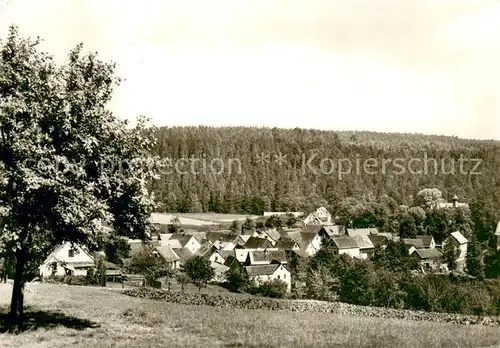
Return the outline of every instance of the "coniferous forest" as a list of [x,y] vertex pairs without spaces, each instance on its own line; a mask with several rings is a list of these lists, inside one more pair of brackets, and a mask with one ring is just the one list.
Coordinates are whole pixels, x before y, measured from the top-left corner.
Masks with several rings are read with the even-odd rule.
[[470,203],[479,202],[493,212],[500,210],[500,142],[462,139],[455,137],[415,134],[400,134],[365,132],[331,131],[246,127],[166,127],[156,129],[158,141],[155,154],[169,160],[169,170],[163,170],[162,179],[154,183],[154,190],[164,212],[204,212],[261,214],[265,211],[310,211],[323,205],[335,214],[346,204],[364,206],[376,204],[382,209],[393,209],[401,205],[411,206],[418,191],[425,188],[436,188],[442,191],[444,200],[449,201],[456,195],[460,201]]

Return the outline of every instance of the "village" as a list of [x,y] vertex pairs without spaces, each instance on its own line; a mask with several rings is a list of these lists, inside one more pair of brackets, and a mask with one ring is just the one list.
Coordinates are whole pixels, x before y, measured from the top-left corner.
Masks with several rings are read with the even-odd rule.
[[[465,267],[469,241],[460,230],[453,232],[440,245],[429,235],[418,235],[414,238],[400,238],[396,235],[380,231],[376,228],[348,228],[335,224],[334,219],[325,207],[321,207],[307,215],[301,212],[265,212],[263,216],[239,217],[240,221],[233,220],[230,229],[219,229],[216,222],[207,220],[204,214],[186,216],[182,214],[153,213],[149,222],[156,227],[157,233],[151,235],[147,244],[141,240],[127,239],[130,249],[129,258],[147,250],[167,267],[174,271],[182,269],[186,262],[196,256],[201,257],[209,262],[214,271],[214,276],[210,281],[216,283],[224,283],[229,270],[236,268],[245,273],[249,280],[257,284],[261,284],[271,281],[280,281],[286,284],[287,293],[291,291],[294,280],[289,265],[291,259],[307,260],[312,257],[323,247],[334,255],[346,255],[357,260],[370,260],[377,248],[384,249],[390,241],[403,243],[408,254],[416,260],[418,267],[414,272],[442,274],[453,273],[466,276]],[[94,268],[96,263],[95,255],[86,251],[85,247],[67,242],[61,245],[53,251],[40,267],[40,280],[66,276],[85,276],[89,268]],[[106,273],[108,281],[121,283],[122,287],[126,286],[143,286],[147,283],[141,274],[125,274],[123,269],[126,259],[119,265],[107,261],[106,265]],[[454,269],[450,269],[443,259],[443,249],[446,243],[451,243],[457,252]],[[282,218],[288,220],[287,226],[271,227],[269,221]],[[443,203],[436,209],[455,208],[464,204],[456,201],[452,203]],[[495,233],[500,249],[500,221]],[[190,229],[186,226],[198,226]],[[106,256],[101,251],[100,256]]]

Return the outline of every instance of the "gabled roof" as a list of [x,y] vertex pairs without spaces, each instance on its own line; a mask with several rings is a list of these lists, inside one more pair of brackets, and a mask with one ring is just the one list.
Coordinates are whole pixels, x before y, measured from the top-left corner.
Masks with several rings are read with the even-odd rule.
[[421,259],[436,259],[441,258],[442,254],[438,249],[417,249],[412,253],[415,254]]
[[244,246],[244,248],[249,249],[253,249],[269,247],[270,245],[270,243],[268,239],[267,238],[251,237],[247,240],[247,241]]
[[369,237],[370,236],[364,235],[355,235],[355,236],[351,238],[354,238],[359,248],[363,250],[366,249],[373,249],[374,247],[374,246]]
[[378,230],[375,228],[362,228],[354,229],[348,228],[347,230],[347,234],[351,237],[353,237],[357,235],[367,235],[365,236],[372,235],[378,235]]
[[218,231],[220,232],[210,232],[206,233],[206,239],[207,239],[212,242],[218,241],[223,242],[234,242],[237,237],[236,235],[232,235],[228,233]]
[[368,237],[374,246],[382,246],[387,244],[389,240],[388,239],[385,235],[369,235]]
[[145,250],[146,246],[141,240],[130,240],[128,241],[130,248],[129,256],[132,257],[137,254]]
[[291,250],[300,248],[300,247],[295,241],[291,240],[292,241],[287,241],[279,240],[275,246],[277,249],[284,250]]
[[195,236],[184,234],[178,233],[174,233],[170,236],[169,240],[178,240],[181,246],[183,247],[188,244],[189,241],[194,238],[195,240],[197,239],[193,237]]
[[160,256],[167,262],[172,262],[179,261],[180,259],[179,255],[171,248],[168,246],[156,246],[154,250],[157,251]]
[[452,232],[451,235],[459,244],[464,244],[468,243],[467,237],[466,239],[459,231],[455,231],[457,232]]
[[417,234],[416,239],[421,239],[423,243],[425,248],[429,248],[431,243],[433,239],[433,236],[429,235],[418,235]]
[[274,241],[278,241],[280,239],[281,235],[279,231],[275,228],[271,229],[267,229],[266,231],[263,232],[266,234]]
[[359,248],[357,243],[355,239],[351,237],[347,236],[341,236],[339,237],[333,237],[332,240],[333,244],[339,249],[346,249]]
[[314,234],[312,235],[319,233],[323,226],[321,225],[307,225],[303,227],[301,232],[303,233]]
[[178,239],[173,239],[163,240],[163,238],[160,242],[160,245],[167,245],[172,248],[174,249],[183,248],[183,246]]
[[224,265],[230,267],[232,267],[234,263],[237,263],[238,266],[241,266],[241,262],[237,259],[235,255],[228,255],[225,259]]
[[412,239],[408,238],[404,238],[400,240],[404,243],[404,244],[413,246],[417,249],[422,249],[424,248],[424,244],[422,240],[417,238]]
[[231,256],[235,256],[235,251],[233,250],[218,250],[219,254],[225,259],[226,259]]
[[240,235],[236,238],[235,242],[236,241],[237,243],[240,238],[243,242],[244,245],[248,240],[249,239],[251,238],[251,235]]
[[322,227],[328,235],[329,236],[331,237],[341,235],[343,234],[343,226],[339,225],[323,225]]
[[271,264],[269,265],[258,265],[246,266],[244,267],[246,272],[247,272],[248,276],[254,276],[271,275],[282,265],[280,264]]
[[190,259],[194,256],[187,248],[176,248],[178,249],[173,249],[180,259],[180,262],[183,263]]
[[282,263],[286,263],[287,261],[285,252],[282,250],[266,250],[260,251],[253,251],[249,252],[248,257],[250,260],[250,264],[252,264],[260,262],[264,262],[271,263],[274,261]]
[[206,242],[202,244],[199,250],[198,250],[196,254],[205,258],[209,258],[213,253],[218,251],[216,247],[212,244],[210,242]]

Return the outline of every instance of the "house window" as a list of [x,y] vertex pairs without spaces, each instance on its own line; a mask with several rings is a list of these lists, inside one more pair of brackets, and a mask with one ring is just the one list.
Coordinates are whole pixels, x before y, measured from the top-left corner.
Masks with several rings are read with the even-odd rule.
[[280,275],[278,275],[277,279],[278,277],[278,281],[280,279]]
[[286,274],[284,274],[283,278],[286,279]]
[[68,257],[74,257],[75,254],[75,250],[72,248],[68,250]]
[[215,256],[215,261],[218,261],[218,256]]

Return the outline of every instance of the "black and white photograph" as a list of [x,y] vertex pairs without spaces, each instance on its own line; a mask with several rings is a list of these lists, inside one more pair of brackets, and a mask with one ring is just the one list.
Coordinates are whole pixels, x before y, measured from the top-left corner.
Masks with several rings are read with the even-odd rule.
[[407,348],[500,347],[500,1],[491,0],[0,0],[0,348],[270,347]]

